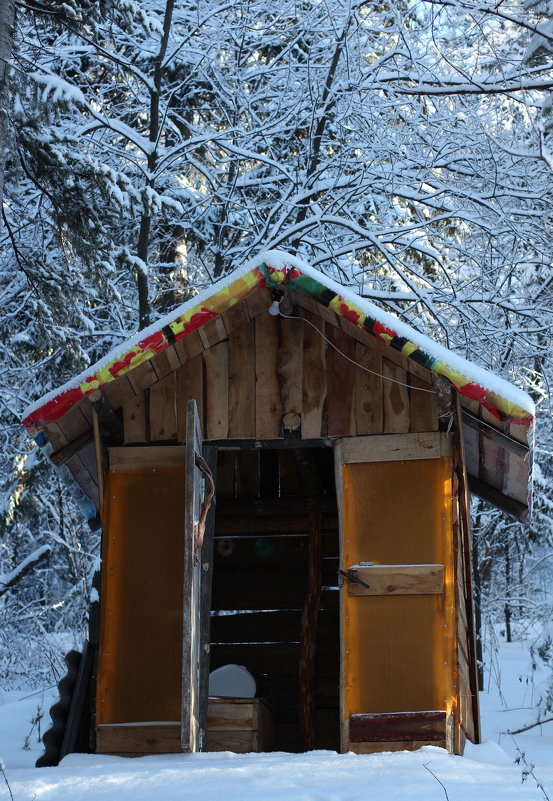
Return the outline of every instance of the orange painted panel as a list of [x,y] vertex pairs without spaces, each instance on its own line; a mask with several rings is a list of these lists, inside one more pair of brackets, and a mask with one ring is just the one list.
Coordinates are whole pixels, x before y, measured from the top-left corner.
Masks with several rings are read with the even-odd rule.
[[184,464],[182,468],[108,471],[105,495],[104,547],[102,573],[102,613],[97,691],[97,724],[149,721],[180,721],[183,606]]
[[439,459],[353,464],[344,464],[342,495],[342,565],[345,570],[361,561],[392,565],[421,564],[444,564],[444,594],[430,595],[355,596],[343,593],[343,637],[344,719],[355,713],[450,710],[453,696],[454,666],[453,634],[454,628],[453,552],[451,530],[451,467],[449,459]]

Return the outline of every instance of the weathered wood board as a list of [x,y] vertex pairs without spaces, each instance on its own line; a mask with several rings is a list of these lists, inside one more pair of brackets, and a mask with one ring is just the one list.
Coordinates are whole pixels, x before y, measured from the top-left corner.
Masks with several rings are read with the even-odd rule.
[[145,722],[143,723],[109,724],[102,724],[96,727],[96,752],[103,754],[116,754],[130,756],[140,756],[148,754],[165,753],[181,753],[180,736],[180,722],[166,723]]
[[446,723],[447,715],[444,710],[426,710],[424,711],[389,713],[375,713],[355,714],[350,717],[349,726],[350,742],[382,742],[427,741],[446,740]]
[[[444,590],[444,565],[416,565],[390,565],[356,566],[350,567],[346,573],[353,578],[347,581],[349,595],[361,596],[368,595],[376,595],[380,596],[393,595],[441,594]],[[357,583],[356,579],[364,583]]]
[[343,459],[345,463],[359,463],[432,459],[445,455],[449,452],[449,441],[446,435],[435,432],[421,434],[392,434],[369,437],[368,436],[344,439],[342,445]]

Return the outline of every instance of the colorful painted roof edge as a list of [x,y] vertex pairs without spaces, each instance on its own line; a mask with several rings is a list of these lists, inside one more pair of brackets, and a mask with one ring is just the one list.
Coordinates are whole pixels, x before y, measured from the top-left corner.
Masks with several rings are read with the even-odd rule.
[[237,302],[261,288],[274,288],[281,284],[287,284],[332,310],[340,316],[436,374],[446,376],[461,394],[479,402],[499,420],[530,426],[534,418],[534,404],[525,392],[499,377],[450,351],[378,307],[335,282],[297,258],[279,251],[268,251],[208,288],[175,310],[114,349],[101,360],[58,389],[49,393],[25,409],[22,423],[29,429],[37,429],[59,419],[88,394],[127,373],[227,310]]

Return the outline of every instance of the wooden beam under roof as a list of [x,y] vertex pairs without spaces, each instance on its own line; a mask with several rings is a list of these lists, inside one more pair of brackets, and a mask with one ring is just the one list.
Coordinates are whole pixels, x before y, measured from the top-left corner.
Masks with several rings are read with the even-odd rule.
[[529,513],[529,506],[513,498],[506,495],[502,492],[473,475],[468,474],[468,482],[470,491],[482,499],[487,501],[502,511],[514,517],[523,522],[527,520]]

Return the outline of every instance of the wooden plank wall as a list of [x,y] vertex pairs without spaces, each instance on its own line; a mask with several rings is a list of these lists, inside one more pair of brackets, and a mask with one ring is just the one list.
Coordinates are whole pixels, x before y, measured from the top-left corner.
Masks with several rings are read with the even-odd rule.
[[[62,419],[47,426],[45,430],[54,452],[59,450],[78,439],[82,435],[92,430],[92,418],[93,412],[90,404],[87,400],[83,400],[69,411]],[[91,436],[90,442],[64,462],[83,491],[93,503],[97,513],[100,508],[94,443]]]
[[[126,443],[182,440],[184,409],[189,398],[196,398],[205,439],[246,438],[278,438],[283,436],[283,417],[301,418],[301,434],[303,438],[414,431],[435,431],[439,428],[431,373],[308,298],[298,297],[303,305],[294,308],[300,319],[274,318],[267,313],[271,294],[259,291],[150,361],[129,373],[128,378],[118,379],[108,391],[115,395],[119,382],[126,391],[121,401]],[[367,372],[346,359],[351,360],[371,371]]]
[[[296,467],[293,451],[267,451],[252,454],[220,451],[218,462],[218,491],[215,530],[211,630],[211,669],[230,663],[245,665],[257,682],[257,696],[267,701],[275,716],[275,750],[297,751],[299,747],[299,675],[301,610],[305,599],[308,558],[308,510],[304,487]],[[339,748],[339,633],[337,572],[339,564],[338,519],[333,478],[333,453],[331,449],[318,449],[317,460],[326,495],[321,502],[322,526],[322,593],[318,617],[315,663],[316,748],[333,749]],[[239,480],[240,458],[255,456],[257,461],[248,465],[249,481]]]

